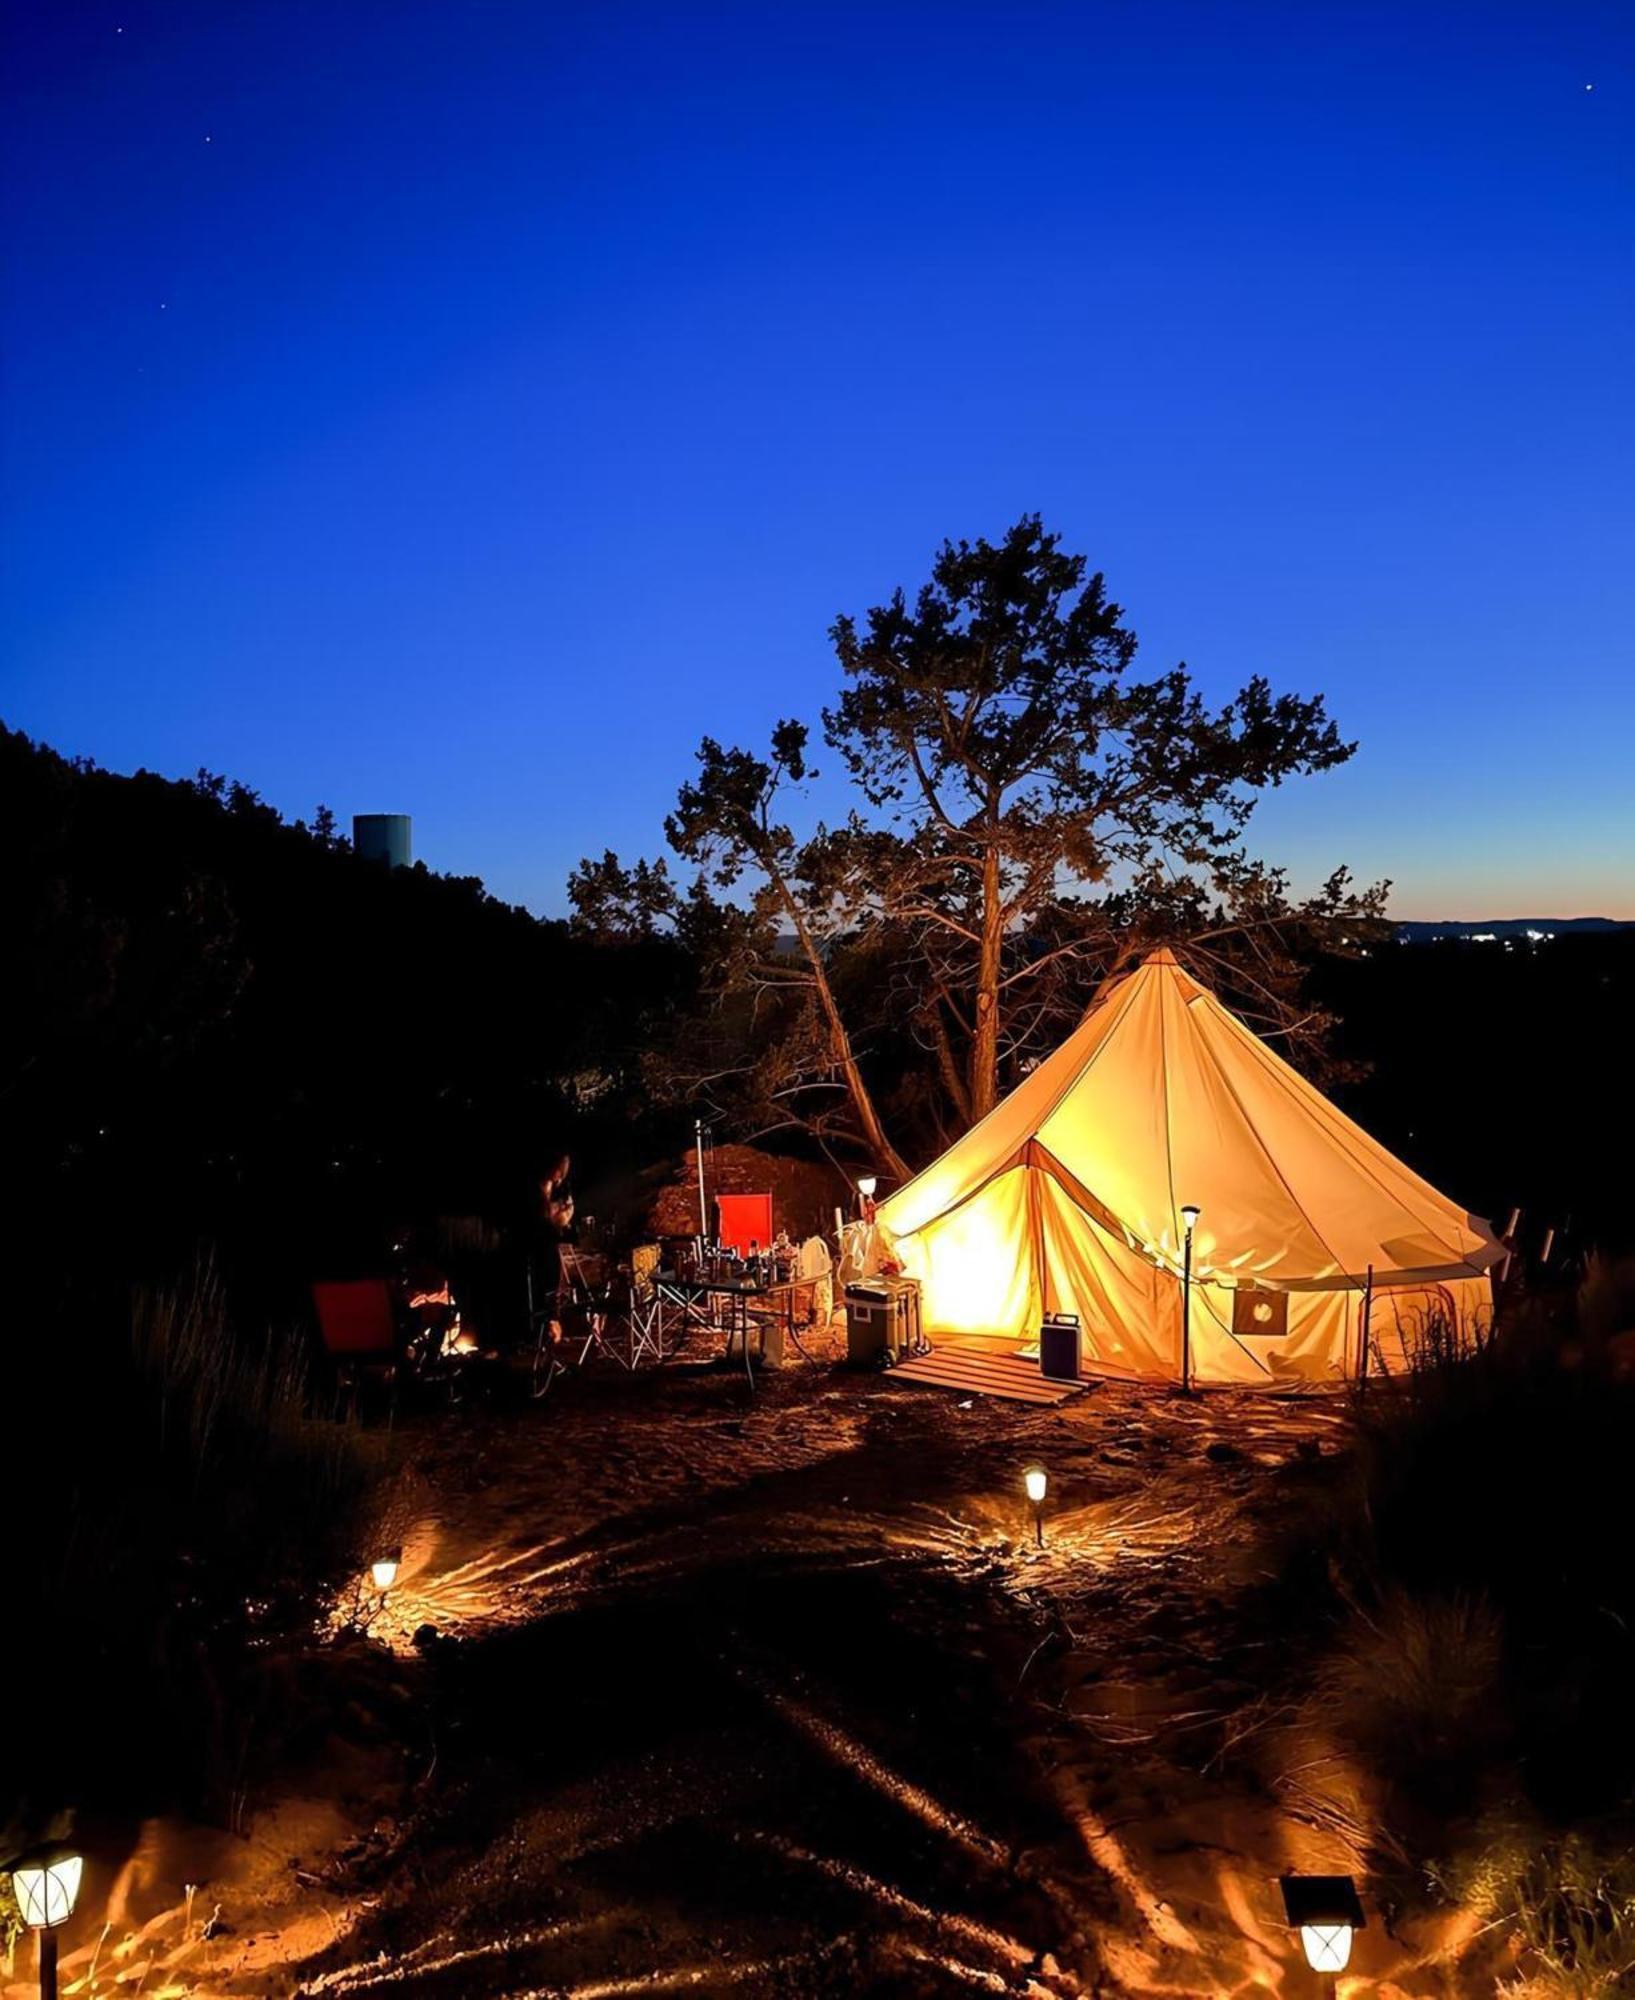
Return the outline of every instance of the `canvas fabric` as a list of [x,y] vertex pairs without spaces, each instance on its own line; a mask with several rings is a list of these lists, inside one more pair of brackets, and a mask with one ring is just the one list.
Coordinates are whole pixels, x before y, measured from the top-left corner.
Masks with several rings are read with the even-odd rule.
[[[1177,1379],[1181,1373],[1182,1204],[1197,1205],[1189,1344],[1194,1379],[1274,1386],[1355,1376],[1361,1364],[1363,1296],[1370,1298],[1371,1364],[1397,1372],[1415,1349],[1415,1331],[1436,1315],[1470,1335],[1491,1309],[1490,1265],[1504,1252],[1486,1224],[1448,1200],[1345,1116],[1163,951],[1106,989],[1078,1029],[984,1119],[878,1210],[879,1244],[922,1284],[930,1328],[1031,1340],[1045,1311],[1077,1312],[1085,1367],[1137,1379]],[[1287,1294],[1286,1322],[1273,1340],[1234,1335],[1233,1290],[1249,1284]]]

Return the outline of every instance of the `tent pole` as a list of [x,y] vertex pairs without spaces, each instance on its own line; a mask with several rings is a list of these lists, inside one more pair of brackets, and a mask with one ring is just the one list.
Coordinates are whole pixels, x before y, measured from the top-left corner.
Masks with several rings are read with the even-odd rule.
[[1362,1311],[1358,1382],[1359,1394],[1366,1388],[1368,1358],[1368,1348],[1371,1331],[1371,1311],[1373,1276],[1373,1267],[1370,1263],[1366,1271]]
[[699,1229],[701,1249],[708,1240],[704,1155],[704,1124],[701,1117],[695,1120],[695,1142],[698,1177]]
[[1190,1222],[1185,1230],[1183,1268],[1183,1300],[1181,1352],[1181,1386],[1183,1394],[1190,1394],[1190,1298],[1192,1266],[1193,1231]]

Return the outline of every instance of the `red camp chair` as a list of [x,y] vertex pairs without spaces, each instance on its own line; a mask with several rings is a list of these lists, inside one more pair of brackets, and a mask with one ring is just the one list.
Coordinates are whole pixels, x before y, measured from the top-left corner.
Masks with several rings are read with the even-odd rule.
[[314,1282],[311,1288],[321,1338],[326,1352],[335,1363],[343,1386],[355,1397],[361,1373],[368,1368],[380,1369],[394,1386],[400,1347],[399,1331],[390,1288],[386,1279],[370,1279]]
[[773,1234],[771,1193],[761,1194],[724,1194],[717,1197],[718,1239],[722,1246],[734,1250],[739,1256],[748,1256],[752,1244],[761,1253],[770,1249]]

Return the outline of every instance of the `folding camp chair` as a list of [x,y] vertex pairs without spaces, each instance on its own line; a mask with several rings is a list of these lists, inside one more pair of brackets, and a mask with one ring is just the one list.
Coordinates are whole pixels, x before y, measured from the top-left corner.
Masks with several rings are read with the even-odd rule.
[[383,1277],[356,1280],[313,1282],[311,1292],[324,1350],[335,1363],[341,1384],[355,1406],[363,1373],[371,1369],[381,1372],[394,1397],[401,1350],[400,1333],[389,1284]]
[[573,1308],[583,1316],[584,1332],[575,1365],[582,1368],[594,1352],[626,1369],[634,1366],[634,1360],[618,1351],[609,1339],[609,1329],[614,1318],[612,1289],[606,1280],[595,1275],[580,1252],[565,1244],[560,1251],[564,1287]]
[[770,1249],[773,1237],[772,1194],[724,1194],[717,1197],[718,1239],[721,1245],[736,1252],[740,1257],[747,1257],[752,1250],[765,1251]]
[[664,1358],[662,1307],[655,1277],[661,1261],[661,1247],[655,1243],[637,1246],[632,1253],[627,1314],[630,1337],[630,1365],[634,1368],[645,1354],[660,1363]]

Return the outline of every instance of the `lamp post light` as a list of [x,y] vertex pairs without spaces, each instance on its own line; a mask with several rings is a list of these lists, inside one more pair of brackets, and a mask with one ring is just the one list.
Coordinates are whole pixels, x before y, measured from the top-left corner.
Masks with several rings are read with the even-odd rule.
[[[367,1635],[376,1619],[385,1613],[390,1592],[398,1578],[401,1560],[401,1550],[388,1549],[382,1551],[369,1565],[366,1579],[360,1579],[355,1615],[358,1628]],[[373,1602],[369,1604],[365,1581],[373,1589]]]
[[1042,1512],[1048,1484],[1046,1471],[1042,1466],[1034,1465],[1024,1471],[1024,1486],[1027,1497],[1033,1509],[1036,1538],[1036,1546],[1042,1547]]
[[1194,1230],[1201,1214],[1200,1206],[1186,1203],[1181,1210],[1184,1227],[1182,1343],[1182,1394],[1191,1394],[1190,1336],[1190,1295],[1192,1279],[1193,1247]]
[[57,1931],[73,1914],[83,1874],[83,1858],[77,1850],[64,1843],[53,1843],[30,1852],[12,1865],[11,1876],[13,1891],[25,1924],[38,1933],[40,2000],[57,2000]]
[[1349,1963],[1354,1932],[1365,1926],[1365,1917],[1352,1876],[1286,1876],[1279,1879],[1288,1925],[1298,1931],[1309,1967],[1322,1978],[1324,1995],[1334,1995],[1336,1975]]

